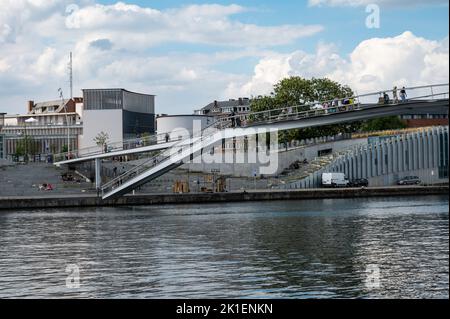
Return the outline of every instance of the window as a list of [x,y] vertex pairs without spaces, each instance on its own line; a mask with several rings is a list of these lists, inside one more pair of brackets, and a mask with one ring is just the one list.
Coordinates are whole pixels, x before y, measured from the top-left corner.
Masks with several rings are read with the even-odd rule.
[[88,90],[84,92],[84,108],[87,110],[92,110],[113,109],[121,109],[123,104],[122,97],[122,90]]
[[449,170],[448,166],[449,162],[448,155],[448,133],[440,133],[439,138],[439,178],[441,179],[445,179],[449,177]]
[[3,158],[4,158],[3,149],[3,136],[0,135],[0,159]]

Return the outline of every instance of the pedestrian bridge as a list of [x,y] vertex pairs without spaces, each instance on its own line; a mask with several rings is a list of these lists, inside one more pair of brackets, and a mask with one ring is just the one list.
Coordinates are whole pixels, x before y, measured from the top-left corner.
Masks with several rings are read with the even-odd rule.
[[[57,165],[76,163],[92,160],[96,160],[96,177],[97,187],[101,189],[103,199],[114,198],[125,194],[181,165],[186,161],[202,154],[203,150],[223,140],[270,132],[338,124],[395,115],[407,114],[439,108],[445,109],[447,114],[449,105],[448,98],[449,93],[448,84],[442,84],[407,88],[408,97],[406,101],[395,100],[392,90],[356,96],[351,98],[310,104],[310,110],[303,110],[309,108],[306,104],[247,114],[245,118],[240,115],[216,122],[194,136],[180,140],[112,152],[104,154],[93,154],[55,163]],[[152,152],[159,151],[158,155],[150,158],[144,162],[105,184],[101,186],[99,182],[101,178],[99,174],[100,170],[101,159],[132,154]],[[390,101],[383,99],[383,93],[390,94]],[[234,124],[241,122],[239,128]]]

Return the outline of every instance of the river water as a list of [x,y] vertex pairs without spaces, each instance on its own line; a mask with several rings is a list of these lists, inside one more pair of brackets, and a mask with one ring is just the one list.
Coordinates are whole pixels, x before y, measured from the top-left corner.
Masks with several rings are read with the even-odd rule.
[[[448,198],[440,196],[423,197],[295,201],[167,206],[48,210],[0,212],[0,298],[18,297],[23,298],[257,298],[449,298],[449,217]],[[77,270],[80,280],[77,287]]]

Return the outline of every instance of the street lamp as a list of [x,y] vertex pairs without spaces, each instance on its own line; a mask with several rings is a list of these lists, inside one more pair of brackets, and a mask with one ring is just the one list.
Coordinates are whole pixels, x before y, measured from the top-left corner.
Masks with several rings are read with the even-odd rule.
[[25,131],[25,152],[27,156],[28,154],[28,140],[26,124],[29,123],[34,123],[38,121],[38,120],[32,117],[24,121],[25,125],[24,123]]
[[60,95],[61,100],[64,107],[66,120],[67,130],[67,154],[69,160],[70,158],[70,131],[68,115],[67,110],[67,105],[64,100],[63,93],[61,88],[59,88],[58,91]]

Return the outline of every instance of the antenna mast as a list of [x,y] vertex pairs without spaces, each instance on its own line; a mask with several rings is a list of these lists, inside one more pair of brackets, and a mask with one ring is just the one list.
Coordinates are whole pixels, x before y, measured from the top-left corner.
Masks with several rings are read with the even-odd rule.
[[69,73],[70,91],[70,98],[73,99],[73,73],[72,56],[72,52],[70,52],[69,69]]

